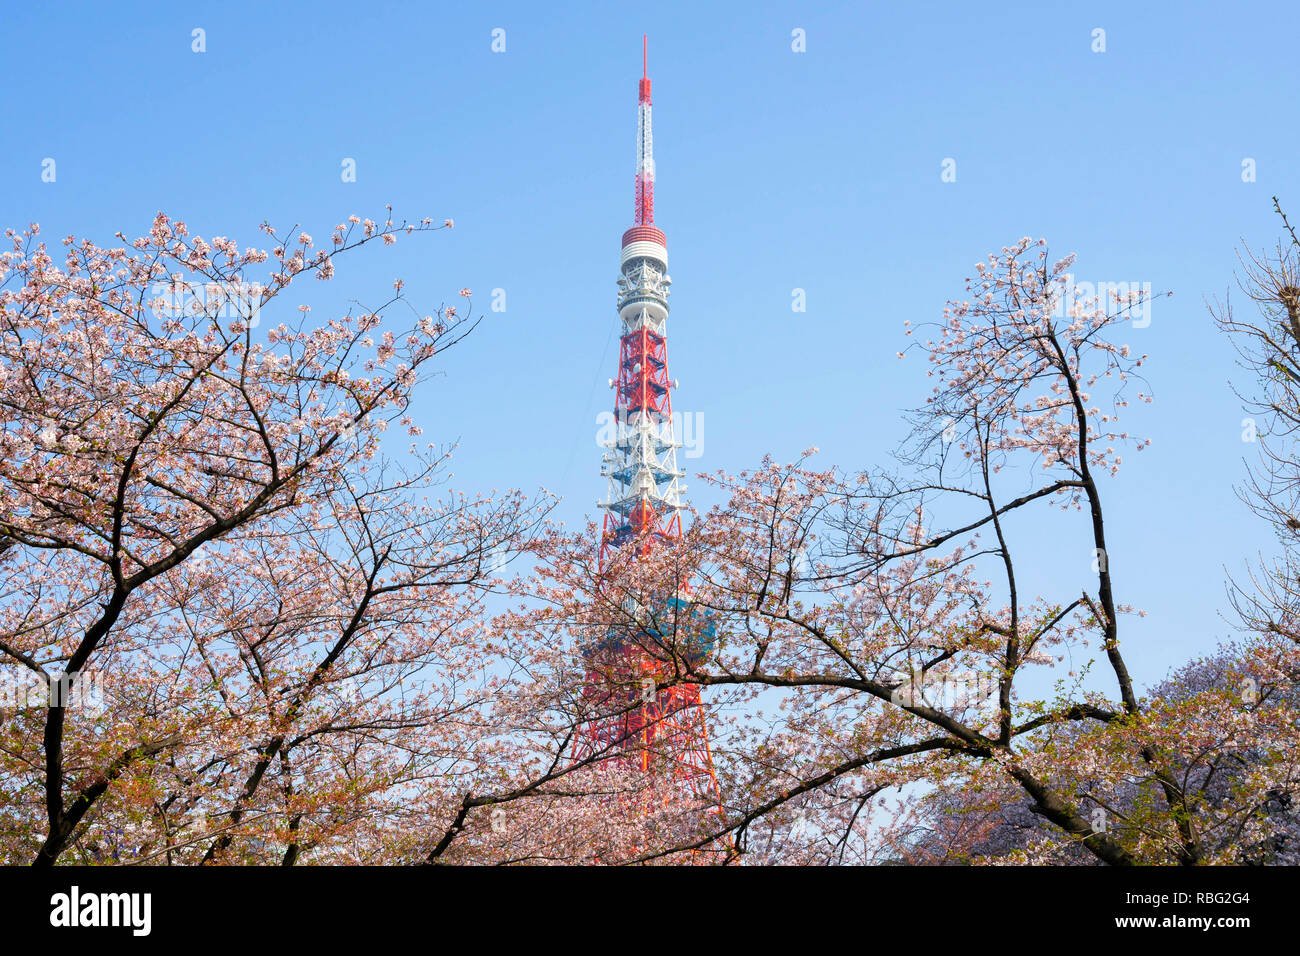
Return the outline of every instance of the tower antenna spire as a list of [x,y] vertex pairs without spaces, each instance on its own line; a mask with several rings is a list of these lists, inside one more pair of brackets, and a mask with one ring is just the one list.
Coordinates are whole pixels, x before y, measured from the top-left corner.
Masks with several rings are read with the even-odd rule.
[[648,38],[643,34],[643,76],[639,82],[637,161],[634,222],[638,225],[652,225],[654,221],[653,196],[654,182],[654,168],[651,111],[651,81],[648,76]]

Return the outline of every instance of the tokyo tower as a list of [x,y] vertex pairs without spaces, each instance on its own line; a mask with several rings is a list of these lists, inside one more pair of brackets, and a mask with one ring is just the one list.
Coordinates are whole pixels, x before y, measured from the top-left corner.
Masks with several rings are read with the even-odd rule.
[[[599,561],[602,578],[621,561],[640,561],[656,547],[680,539],[684,471],[678,470],[671,395],[677,384],[668,375],[666,344],[669,285],[666,236],[654,223],[654,167],[651,113],[651,85],[643,37],[643,72],[639,89],[634,225],[623,234],[617,302],[621,332],[617,378],[613,380],[615,438],[606,444],[601,471],[608,478]],[[575,761],[607,754],[622,765],[655,773],[665,783],[665,797],[685,795],[706,810],[716,812],[721,803],[698,684],[678,683],[672,657],[697,665],[708,658],[715,638],[712,623],[690,603],[688,583],[682,581],[668,594],[643,602],[606,595],[631,612],[637,627],[610,628],[603,638],[584,648],[586,677],[583,697],[587,718],[574,745]]]

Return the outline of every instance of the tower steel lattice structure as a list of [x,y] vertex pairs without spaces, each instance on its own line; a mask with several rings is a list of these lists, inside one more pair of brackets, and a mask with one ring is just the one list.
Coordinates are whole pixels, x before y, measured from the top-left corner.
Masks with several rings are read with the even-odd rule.
[[[620,560],[643,560],[655,548],[682,537],[683,471],[679,469],[671,395],[677,384],[668,374],[666,329],[670,284],[665,233],[654,224],[654,166],[651,107],[651,83],[643,37],[643,72],[639,89],[634,225],[623,233],[617,303],[621,330],[617,378],[609,381],[614,391],[614,439],[606,445],[601,471],[608,481],[599,558],[602,577]],[[648,622],[638,635],[615,634],[586,648],[585,704],[590,715],[573,746],[575,759],[608,754],[625,765],[663,774],[666,794],[691,794],[707,809],[718,809],[720,800],[699,684],[671,683],[660,687],[670,668],[663,656],[646,650],[663,641],[665,630],[690,634],[684,652],[695,664],[705,660],[714,637],[710,626],[698,619],[690,602],[688,584],[682,580],[675,591],[636,618]],[[684,645],[673,640],[680,654]]]

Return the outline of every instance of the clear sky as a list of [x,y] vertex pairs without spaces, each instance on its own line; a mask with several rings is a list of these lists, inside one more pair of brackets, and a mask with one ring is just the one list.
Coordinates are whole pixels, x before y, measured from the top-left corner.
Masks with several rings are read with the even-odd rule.
[[[919,404],[929,386],[919,356],[899,361],[905,322],[934,320],[977,260],[1024,235],[1048,237],[1053,253],[1077,252],[1079,280],[1145,282],[1175,296],[1155,302],[1149,327],[1129,331],[1132,348],[1151,355],[1148,372],[1157,402],[1128,416],[1128,426],[1155,439],[1106,489],[1118,598],[1150,613],[1127,631],[1131,667],[1144,685],[1225,635],[1223,573],[1272,541],[1232,494],[1246,455],[1229,346],[1214,329],[1203,300],[1228,290],[1240,239],[1259,245],[1277,238],[1271,194],[1300,217],[1295,2],[1148,4],[1121,3],[891,4],[780,3],[500,4],[352,2],[152,4],[122,0],[109,4],[5,4],[0,24],[7,130],[0,156],[0,226],[39,221],[47,237],[141,235],[159,208],[201,233],[256,244],[261,220],[323,236],[347,215],[455,218],[456,228],[345,261],[333,285],[339,294],[380,297],[399,274],[422,313],[472,287],[478,312],[503,288],[507,305],[450,355],[444,375],[422,388],[418,413],[430,440],[462,440],[455,484],[468,490],[541,486],[563,496],[562,518],[580,522],[603,492],[594,437],[614,370],[619,237],[632,219],[636,92],[642,32],[649,32],[657,165],[656,222],[668,233],[673,287],[669,337],[676,408],[702,415],[701,457],[685,459],[687,470],[740,469],[817,444],[823,461],[855,469],[883,464],[904,433],[899,410]],[[1032,545],[1041,562],[1091,559],[1076,527],[1064,538],[1040,532]],[[791,311],[793,289],[805,289],[807,312]],[[341,181],[343,160],[356,160],[356,182]],[[205,30],[206,53],[193,52],[193,29]],[[1253,159],[1257,182],[1242,182],[1243,160]],[[44,159],[55,159],[55,182],[42,182]],[[940,180],[947,159],[956,160],[956,182]],[[794,29],[804,30],[806,52],[792,51]],[[1105,30],[1105,52],[1093,52],[1095,28]],[[504,31],[505,52],[492,51],[494,29]],[[331,294],[308,287],[301,302]]]

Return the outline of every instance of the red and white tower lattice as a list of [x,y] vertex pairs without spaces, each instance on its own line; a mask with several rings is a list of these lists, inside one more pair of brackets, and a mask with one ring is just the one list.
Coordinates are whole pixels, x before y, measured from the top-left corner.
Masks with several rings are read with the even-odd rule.
[[[656,546],[680,538],[684,472],[678,469],[671,394],[677,383],[669,379],[666,346],[669,286],[665,234],[654,225],[654,168],[650,88],[643,37],[643,76],[639,83],[635,224],[623,234],[617,301],[621,331],[617,380],[613,379],[615,436],[608,444],[601,471],[609,478],[599,562],[603,575],[620,560],[641,560]],[[665,774],[669,792],[689,792],[714,809],[721,803],[698,684],[667,683],[670,667],[663,654],[647,653],[647,646],[672,646],[697,664],[711,651],[712,631],[696,619],[684,581],[677,592],[637,617],[652,621],[636,640],[615,635],[586,649],[587,673],[584,697],[589,716],[574,747],[575,759],[607,754],[628,765]]]

